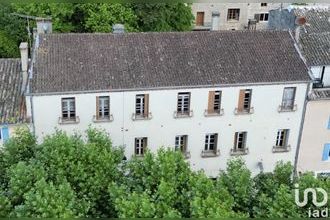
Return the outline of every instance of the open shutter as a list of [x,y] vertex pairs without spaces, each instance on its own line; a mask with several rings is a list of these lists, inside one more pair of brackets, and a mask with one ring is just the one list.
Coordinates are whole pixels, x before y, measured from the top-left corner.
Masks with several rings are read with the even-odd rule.
[[209,91],[208,104],[208,113],[213,113],[214,111],[214,105],[215,95],[215,91]]
[[242,112],[244,109],[244,104],[245,90],[240,90],[239,94],[238,107],[238,109],[237,107],[238,112]]
[[98,95],[96,98],[96,118],[98,121],[99,117],[99,112],[100,100]]
[[217,151],[218,145],[217,147],[218,141],[218,134],[215,134],[215,139],[214,146],[214,150],[215,154]]
[[235,132],[234,141],[234,145],[233,149],[236,150],[237,150],[237,146],[238,136],[238,132]]
[[143,138],[143,154],[145,154],[147,149],[147,138]]
[[9,138],[9,130],[7,126],[6,126],[1,129],[2,131],[2,135],[3,141],[7,141]]
[[326,144],[325,143],[322,157],[322,161],[326,161],[329,160],[330,148],[330,144]]
[[145,118],[146,116],[146,119],[149,115],[149,94],[145,94],[144,97],[144,110],[143,114]]
[[183,144],[182,142],[183,146],[182,151],[183,152],[185,153],[187,150],[187,136],[185,136],[187,135],[183,136]]

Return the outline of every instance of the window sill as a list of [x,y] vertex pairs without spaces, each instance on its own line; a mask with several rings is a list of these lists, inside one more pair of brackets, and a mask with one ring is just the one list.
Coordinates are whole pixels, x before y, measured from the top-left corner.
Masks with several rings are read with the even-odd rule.
[[72,118],[68,119],[68,118],[59,117],[58,123],[61,124],[78,124],[80,121],[79,116],[74,117],[76,118]]
[[189,118],[193,116],[193,112],[191,109],[189,112],[185,112],[183,113],[175,111],[174,114],[174,116],[172,117],[177,118]]
[[203,150],[201,153],[201,157],[203,158],[216,157],[220,156],[220,150],[212,151],[213,150],[207,151]]
[[238,23],[239,21],[239,19],[227,19],[227,22],[232,23]]
[[279,113],[286,112],[293,112],[297,111],[297,105],[296,104],[291,108],[285,108],[285,107],[281,105],[278,107],[278,111]]
[[152,114],[153,113],[149,112],[148,115],[142,115],[134,113],[132,115],[132,119],[133,121],[146,120],[151,120],[152,118]]
[[220,111],[216,112],[210,112],[210,111],[206,109],[204,113],[204,116],[207,117],[222,116],[224,115],[224,109],[220,109]]
[[113,120],[113,115],[111,114],[110,113],[109,118],[96,118],[95,114],[93,117],[93,122],[96,123],[108,122],[112,122],[114,119]]
[[247,148],[240,150],[231,149],[230,154],[232,156],[247,155],[249,153],[249,149]]
[[278,153],[289,152],[291,150],[291,146],[289,145],[285,146],[273,146],[272,152],[274,153]]
[[250,107],[249,109],[241,111],[238,110],[238,108],[235,108],[234,113],[236,115],[244,115],[253,114],[254,112],[254,107]]

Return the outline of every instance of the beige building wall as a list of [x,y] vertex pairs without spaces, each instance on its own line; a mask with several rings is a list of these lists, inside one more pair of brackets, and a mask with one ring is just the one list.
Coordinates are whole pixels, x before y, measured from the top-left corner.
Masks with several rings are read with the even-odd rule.
[[330,129],[328,128],[329,124],[330,116],[330,100],[316,100],[314,101],[309,101],[307,104],[304,125],[303,129],[299,155],[298,158],[297,171],[300,172],[312,171],[317,173],[322,172],[330,172],[330,159],[326,161],[322,161],[322,157],[324,149],[325,144],[330,144]]
[[[287,7],[290,3],[269,3],[265,6],[261,6],[261,3],[194,3],[192,6],[192,10],[195,17],[195,22],[196,20],[197,12],[204,12],[204,28],[207,27],[211,27],[212,11],[216,11],[220,12],[219,30],[242,30],[247,28],[249,18],[254,20],[255,14],[266,13],[273,9],[277,9],[281,7]],[[233,20],[227,20],[228,9],[240,9],[239,21]],[[266,29],[268,21],[258,21],[256,28],[259,29]],[[196,27],[196,29],[203,28],[203,27]]]

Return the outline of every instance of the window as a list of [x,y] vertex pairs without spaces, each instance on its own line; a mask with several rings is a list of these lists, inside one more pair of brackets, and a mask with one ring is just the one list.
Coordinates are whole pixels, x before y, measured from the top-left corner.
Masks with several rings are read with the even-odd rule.
[[294,110],[294,104],[296,88],[294,87],[288,87],[284,88],[283,96],[282,100],[281,109],[284,110]]
[[234,154],[238,153],[239,154],[245,154],[247,153],[246,142],[247,136],[247,132],[243,131],[245,132],[236,132],[235,135],[234,144],[234,148],[233,148],[231,153]]
[[149,94],[140,94],[136,95],[135,113],[135,119],[138,118],[148,118],[149,116]]
[[65,120],[76,120],[75,102],[75,98],[62,98],[62,119]]
[[326,144],[325,143],[322,157],[322,161],[328,161],[330,158],[330,144],[328,144],[330,143]]
[[204,26],[204,17],[205,13],[203,12],[197,12],[196,21],[196,26]]
[[281,129],[277,131],[276,146],[279,147],[285,147],[287,146],[289,131],[288,129]]
[[142,137],[140,138],[135,138],[135,155],[138,156],[143,156],[146,150],[147,146],[147,139],[146,137]]
[[228,9],[227,18],[227,20],[237,20],[237,21],[239,20],[240,10],[241,9]]
[[212,134],[206,134],[205,139],[205,145],[204,150],[207,151],[216,151],[217,149],[217,144],[218,134],[214,133]]
[[97,119],[109,119],[110,117],[109,110],[110,112],[110,100],[109,96],[101,96],[96,98],[97,104]]
[[266,7],[267,5],[267,3],[261,3],[261,7]]
[[260,14],[259,15],[259,21],[268,21],[268,13],[262,13]]
[[252,113],[251,109],[251,104],[252,90],[250,89],[246,89],[244,90],[240,90],[239,97],[237,112],[238,113]]
[[190,113],[190,93],[186,92],[184,93],[178,93],[177,108],[177,114],[184,115],[189,115]]
[[209,91],[208,104],[208,108],[206,113],[209,115],[210,114],[220,114],[221,112],[221,91]]
[[183,153],[186,153],[187,151],[187,144],[188,136],[186,135],[179,135],[175,137],[175,150],[179,150]]

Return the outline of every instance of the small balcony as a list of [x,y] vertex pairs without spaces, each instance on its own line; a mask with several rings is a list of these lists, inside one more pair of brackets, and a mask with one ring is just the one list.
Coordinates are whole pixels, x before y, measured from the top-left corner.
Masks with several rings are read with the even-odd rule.
[[278,153],[289,152],[291,150],[291,146],[289,145],[285,145],[287,146],[273,146],[272,151],[274,153]]
[[234,113],[236,115],[242,115],[253,114],[254,112],[254,107],[251,107],[247,109],[240,110],[237,108],[235,108]]
[[193,111],[191,110],[189,111],[181,112],[175,111],[173,115],[174,118],[189,118],[193,116]]
[[224,115],[224,109],[222,108],[219,110],[212,110],[206,109],[204,112],[204,116],[207,117],[222,116]]
[[96,115],[93,116],[93,122],[96,123],[108,122],[112,122],[114,119],[112,114],[111,114],[107,117],[96,117]]
[[279,113],[284,112],[292,112],[297,111],[297,105],[295,104],[293,105],[288,105],[290,106],[286,105],[279,105],[278,110]]
[[151,120],[152,118],[152,113],[150,112],[147,114],[139,114],[133,113],[132,115],[132,119],[133,121],[146,120]]
[[231,156],[235,156],[246,155],[249,153],[249,149],[247,148],[243,148],[241,149],[231,149],[230,154]]
[[202,158],[215,157],[220,156],[220,151],[219,149],[217,150],[202,150],[201,155]]
[[79,116],[74,116],[76,117],[68,117],[70,118],[66,117],[59,117],[58,119],[58,123],[62,125],[67,124],[78,124],[80,121]]

